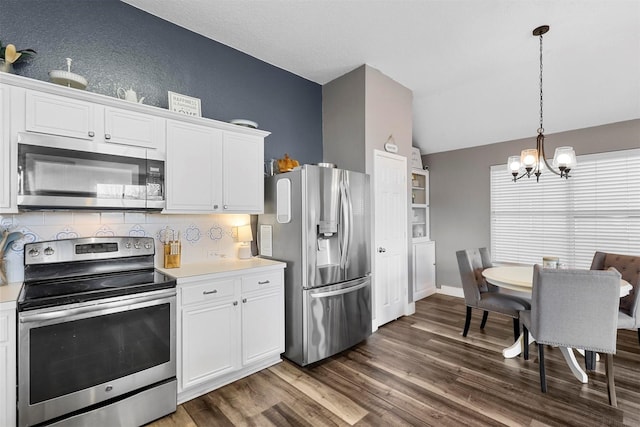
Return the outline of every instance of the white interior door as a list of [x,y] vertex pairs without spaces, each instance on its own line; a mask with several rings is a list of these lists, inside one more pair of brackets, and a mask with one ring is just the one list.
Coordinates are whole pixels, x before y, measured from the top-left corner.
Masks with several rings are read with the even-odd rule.
[[396,319],[404,314],[408,301],[407,293],[408,289],[407,204],[407,171],[406,158],[381,151],[375,150],[374,157],[375,241],[374,249],[375,257],[375,269],[374,282],[375,292],[376,322],[378,326]]

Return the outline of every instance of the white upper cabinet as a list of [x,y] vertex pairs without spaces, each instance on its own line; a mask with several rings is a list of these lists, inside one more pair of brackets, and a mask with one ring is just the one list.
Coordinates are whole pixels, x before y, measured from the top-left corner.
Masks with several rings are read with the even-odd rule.
[[90,140],[100,142],[116,143],[156,150],[163,154],[165,150],[165,119],[149,114],[122,109],[69,98],[57,95],[28,90],[26,94],[26,108],[25,127],[26,131]]
[[264,205],[263,146],[263,137],[231,132],[194,124],[169,120],[167,126],[167,203],[166,212],[219,213],[261,213]]
[[223,131],[203,126],[169,120],[167,124],[167,147],[166,180],[167,191],[166,212],[212,212],[221,210],[222,199],[221,195],[222,169],[222,149]]
[[152,115],[141,113],[110,107],[105,107],[104,112],[104,139],[108,142],[142,147],[157,150],[163,153],[165,152],[165,132],[164,119]]
[[263,138],[240,134],[234,134],[230,132],[225,132],[223,150],[223,212],[262,213],[264,204],[264,173],[263,169],[264,145]]
[[264,182],[263,172],[264,139],[270,132],[247,128],[211,119],[187,116],[156,107],[128,102],[111,97],[74,89],[13,75],[0,75],[0,189],[0,212],[17,212],[15,191],[18,187],[16,154],[11,151],[20,132],[31,132],[107,144],[118,144],[144,148],[148,159],[165,160],[166,213],[228,213],[257,214],[263,212]]
[[10,179],[11,175],[10,138],[10,88],[6,86],[0,85],[0,212],[10,209],[12,204],[11,203]]
[[26,116],[25,127],[27,131],[92,140],[96,137],[95,104],[83,101],[36,91],[28,90],[26,94]]

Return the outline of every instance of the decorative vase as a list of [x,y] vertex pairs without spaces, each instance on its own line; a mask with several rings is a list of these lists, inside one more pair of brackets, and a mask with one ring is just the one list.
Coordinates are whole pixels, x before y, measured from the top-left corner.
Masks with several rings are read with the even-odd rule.
[[3,59],[0,59],[0,72],[13,73],[13,63],[8,62]]

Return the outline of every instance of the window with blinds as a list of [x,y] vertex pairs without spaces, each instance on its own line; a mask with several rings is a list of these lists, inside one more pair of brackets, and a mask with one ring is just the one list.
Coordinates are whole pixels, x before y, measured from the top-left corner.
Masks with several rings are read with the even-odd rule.
[[568,180],[560,178],[548,170],[544,171],[538,183],[534,176],[514,182],[505,165],[491,166],[491,248],[494,261],[533,264],[542,262],[542,256],[556,256],[570,268],[589,268],[595,251],[640,255],[640,149],[579,156],[577,166]]

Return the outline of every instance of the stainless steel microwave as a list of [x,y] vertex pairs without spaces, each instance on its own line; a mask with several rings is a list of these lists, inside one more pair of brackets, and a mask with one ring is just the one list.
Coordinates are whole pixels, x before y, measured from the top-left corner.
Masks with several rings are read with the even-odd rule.
[[66,209],[113,210],[162,210],[165,205],[165,162],[153,155],[149,149],[111,143],[97,142],[38,134],[18,133],[18,185],[17,206],[21,210]]

